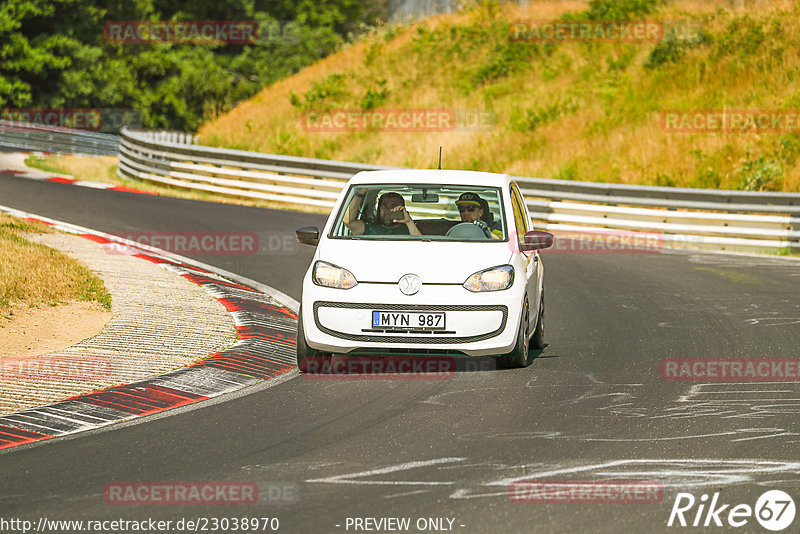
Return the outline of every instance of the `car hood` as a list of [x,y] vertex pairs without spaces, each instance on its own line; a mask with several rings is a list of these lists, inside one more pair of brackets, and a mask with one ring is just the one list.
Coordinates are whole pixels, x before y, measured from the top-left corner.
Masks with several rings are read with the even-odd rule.
[[411,273],[418,275],[424,283],[462,283],[472,274],[480,270],[509,263],[511,256],[509,242],[418,242],[355,240],[342,240],[324,240],[318,248],[317,259],[348,269],[359,282],[397,282],[403,275]]

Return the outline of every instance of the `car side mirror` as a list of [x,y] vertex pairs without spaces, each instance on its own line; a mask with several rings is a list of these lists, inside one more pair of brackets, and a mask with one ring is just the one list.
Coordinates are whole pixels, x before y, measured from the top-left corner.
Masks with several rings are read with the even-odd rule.
[[524,237],[524,242],[519,244],[520,250],[525,251],[540,250],[552,247],[554,240],[553,234],[543,231],[528,231]]
[[296,238],[299,244],[305,244],[315,246],[318,244],[320,236],[320,231],[318,227],[312,226],[306,226],[296,230]]

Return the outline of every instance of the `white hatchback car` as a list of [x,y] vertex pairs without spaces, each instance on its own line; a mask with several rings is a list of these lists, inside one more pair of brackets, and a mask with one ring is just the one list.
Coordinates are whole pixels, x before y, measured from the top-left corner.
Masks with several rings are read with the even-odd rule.
[[549,232],[533,231],[525,202],[516,183],[507,175],[467,171],[441,170],[390,170],[361,172],[349,179],[322,231],[313,226],[296,230],[297,241],[318,247],[304,279],[297,336],[297,362],[300,370],[306,372],[310,359],[325,358],[332,354],[369,355],[413,354],[420,355],[459,354],[470,356],[498,355],[503,366],[523,367],[529,364],[529,346],[543,348],[544,304],[543,266],[537,251],[551,246],[554,238]]

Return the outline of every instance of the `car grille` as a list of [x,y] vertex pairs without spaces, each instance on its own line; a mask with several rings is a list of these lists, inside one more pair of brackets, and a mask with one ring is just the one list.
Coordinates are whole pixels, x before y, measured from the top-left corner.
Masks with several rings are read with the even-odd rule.
[[342,355],[351,356],[380,357],[388,357],[401,355],[406,356],[456,356],[463,357],[465,352],[455,349],[438,349],[416,348],[384,348],[380,349],[370,348],[358,348]]
[[377,333],[401,333],[405,334],[409,333],[418,334],[426,334],[430,335],[437,334],[455,334],[457,331],[441,330],[426,330],[422,329],[400,328],[385,328],[383,329],[377,328],[371,329],[362,329],[362,332]]
[[[347,303],[323,301],[318,301],[313,304],[314,319],[316,326],[324,333],[343,339],[354,341],[413,344],[450,344],[474,342],[492,338],[500,334],[505,328],[508,317],[508,307],[501,305],[434,305],[363,303]],[[476,336],[459,336],[435,337],[431,334],[441,334],[450,332],[432,332],[424,336],[408,336],[386,335],[352,334],[336,331],[323,326],[319,320],[318,311],[320,307],[326,307],[350,309],[377,309],[407,311],[500,311],[502,315],[501,325],[494,331]],[[414,331],[409,333],[418,334],[422,333]],[[389,333],[396,333],[394,328]]]

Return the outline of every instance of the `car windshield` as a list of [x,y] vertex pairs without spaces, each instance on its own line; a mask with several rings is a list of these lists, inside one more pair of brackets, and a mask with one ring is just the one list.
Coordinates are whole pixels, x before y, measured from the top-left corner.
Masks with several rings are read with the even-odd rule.
[[430,184],[408,185],[390,184],[352,185],[337,216],[329,237],[336,239],[476,241],[508,240],[500,187]]

